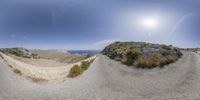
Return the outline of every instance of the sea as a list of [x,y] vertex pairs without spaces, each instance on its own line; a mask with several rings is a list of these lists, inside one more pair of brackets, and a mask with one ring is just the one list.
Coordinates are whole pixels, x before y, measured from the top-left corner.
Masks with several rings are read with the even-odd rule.
[[102,51],[100,50],[67,50],[69,53],[74,54],[93,54],[100,53]]

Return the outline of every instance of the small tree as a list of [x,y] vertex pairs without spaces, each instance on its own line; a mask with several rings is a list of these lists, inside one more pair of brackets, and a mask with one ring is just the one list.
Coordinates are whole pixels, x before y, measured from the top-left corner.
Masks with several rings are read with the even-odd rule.
[[83,71],[79,65],[74,65],[71,69],[69,74],[68,77],[76,77],[83,73]]
[[88,61],[82,61],[80,66],[82,70],[87,70],[90,65],[90,62]]

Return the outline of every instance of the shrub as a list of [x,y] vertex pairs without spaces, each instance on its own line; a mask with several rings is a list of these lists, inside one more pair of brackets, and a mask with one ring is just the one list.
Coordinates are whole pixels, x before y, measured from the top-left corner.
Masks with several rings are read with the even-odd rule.
[[44,82],[48,81],[48,80],[40,78],[31,78],[32,82],[39,83],[40,82]]
[[178,57],[174,55],[164,56],[159,53],[152,53],[152,54],[145,56],[139,57],[136,61],[135,59],[134,65],[138,68],[153,68],[158,66],[162,67],[167,64],[174,62],[178,59]]
[[152,68],[158,66],[159,66],[158,60],[157,62],[155,59],[148,58],[150,57],[143,57],[145,56],[138,58],[134,63],[137,68]]
[[163,49],[170,50],[172,49],[170,44],[169,46],[167,45],[161,45],[162,50]]
[[17,75],[22,75],[22,72],[19,70],[15,68],[14,70],[13,68],[14,73],[19,74]]
[[71,69],[69,74],[68,77],[76,77],[83,73],[83,71],[79,65],[74,65]]
[[127,57],[126,58],[125,64],[130,65],[128,66],[133,65],[134,60],[138,58],[138,56],[142,54],[140,51],[134,50],[129,50],[126,54]]
[[170,56],[166,56],[167,60],[169,63],[174,62],[179,58],[176,56],[168,55]]
[[88,61],[82,61],[80,66],[83,71],[88,69],[89,65],[90,67],[90,62]]
[[37,59],[38,57],[39,59],[38,54],[32,53],[31,55],[32,57]]
[[134,59],[138,57],[138,56],[142,54],[140,51],[136,50],[130,50],[127,52],[127,56],[129,56],[129,57]]

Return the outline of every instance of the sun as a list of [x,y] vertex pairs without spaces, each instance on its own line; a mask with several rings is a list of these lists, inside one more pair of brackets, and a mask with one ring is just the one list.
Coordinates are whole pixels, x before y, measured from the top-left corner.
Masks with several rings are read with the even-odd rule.
[[142,25],[147,28],[151,29],[155,29],[158,25],[158,19],[156,18],[151,17],[153,18],[151,18],[150,16],[149,18],[145,18],[141,20]]

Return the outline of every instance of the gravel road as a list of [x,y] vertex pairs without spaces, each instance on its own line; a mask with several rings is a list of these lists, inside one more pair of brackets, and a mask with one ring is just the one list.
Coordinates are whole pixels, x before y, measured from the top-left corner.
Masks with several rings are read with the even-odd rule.
[[22,76],[16,75],[8,65],[1,59],[0,62],[0,100],[200,100],[200,56],[191,52],[183,52],[184,56],[180,60],[173,64],[168,65],[164,68],[157,68],[149,70],[145,69],[136,69],[131,67],[127,67],[102,55],[97,58],[91,66],[84,74],[77,78],[73,79],[69,79],[65,81],[53,81],[42,83],[34,83],[26,78]]

